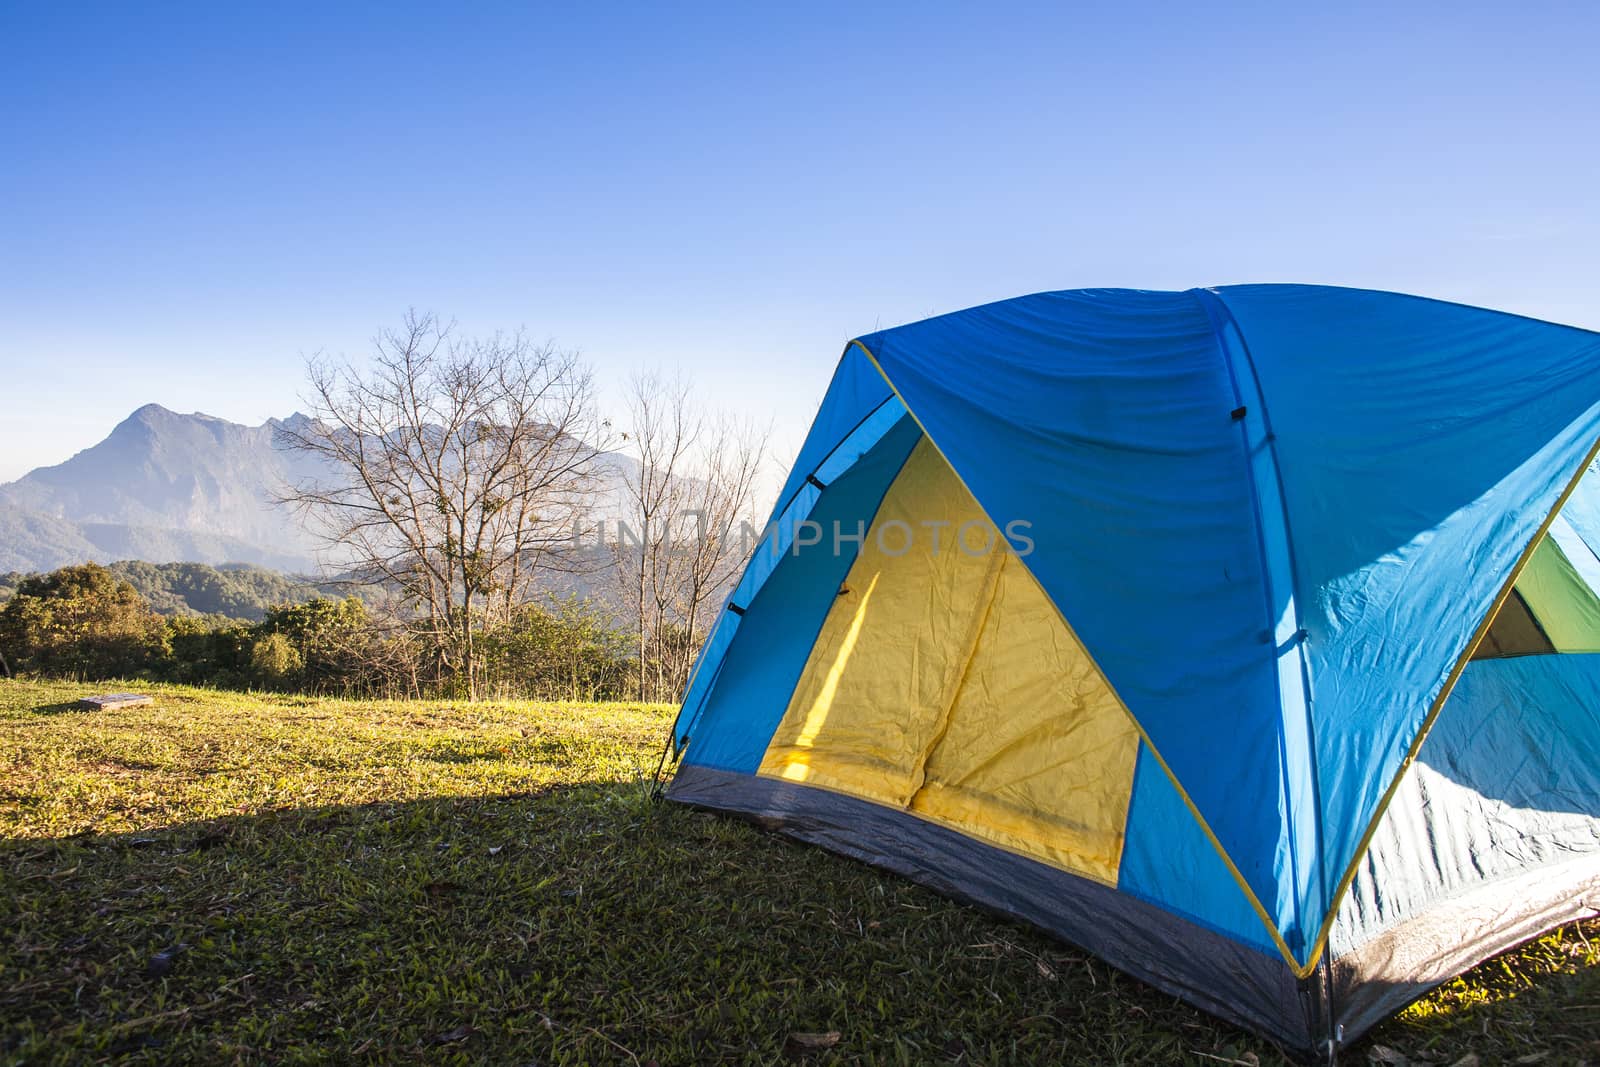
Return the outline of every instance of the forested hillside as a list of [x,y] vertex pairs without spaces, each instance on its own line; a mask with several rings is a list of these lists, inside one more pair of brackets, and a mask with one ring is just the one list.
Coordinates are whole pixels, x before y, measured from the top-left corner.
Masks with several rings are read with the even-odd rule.
[[[150,563],[136,560],[113,563],[106,567],[112,574],[127,581],[143,597],[153,611],[166,616],[212,615],[252,622],[260,621],[272,606],[303,603],[324,594],[345,592],[330,585],[315,585],[263,568],[242,564],[225,564],[215,567],[201,563]],[[9,600],[27,573],[13,572],[0,575],[0,605]]]

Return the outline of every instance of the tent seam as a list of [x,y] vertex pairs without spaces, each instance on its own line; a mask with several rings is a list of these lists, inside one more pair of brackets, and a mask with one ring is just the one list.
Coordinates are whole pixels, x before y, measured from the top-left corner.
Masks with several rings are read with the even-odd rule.
[[[1262,443],[1267,451],[1279,500],[1278,517],[1283,533],[1284,550],[1288,566],[1288,593],[1293,604],[1295,632],[1304,633],[1292,526],[1289,519],[1287,495],[1267,398],[1244,332],[1219,292],[1199,289],[1195,292],[1209,320],[1218,352],[1227,370],[1237,403],[1243,403],[1234,361],[1218,319],[1224,315],[1238,338],[1240,353],[1250,374],[1255,402],[1259,405],[1264,438]],[[1295,652],[1303,704],[1313,810],[1311,814],[1315,855],[1312,859],[1319,891],[1326,901],[1329,889],[1324,854],[1325,838],[1322,811],[1322,794],[1309,670],[1303,640]],[[1270,569],[1264,537],[1265,516],[1255,473],[1251,466],[1248,428],[1241,423],[1240,431],[1244,446],[1246,470],[1257,527],[1257,544],[1260,551],[1265,594],[1269,597],[1266,625],[1273,628]],[[1290,850],[1295,872],[1294,912],[1297,929],[1304,931],[1305,916],[1298,891],[1301,857],[1295,842],[1294,826],[1290,824]],[[1283,771],[1287,797],[1288,792],[1287,739],[1280,733],[1280,748],[1285,760]],[[1308,977],[1316,962],[1308,958],[1301,978]]]
[[1007,552],[997,551],[985,577],[982,608],[974,617],[965,644],[965,654],[957,670],[952,671],[941,694],[942,710],[931,737],[920,752],[915,771],[915,779],[907,794],[906,808],[910,808],[917,796],[926,786],[926,764],[948,733],[954,707],[963,689],[991,612],[997,592],[999,575],[1005,564]]

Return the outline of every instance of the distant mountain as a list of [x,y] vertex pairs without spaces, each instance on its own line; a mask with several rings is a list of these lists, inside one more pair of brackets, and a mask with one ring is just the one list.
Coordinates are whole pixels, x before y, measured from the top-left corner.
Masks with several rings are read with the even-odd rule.
[[17,481],[0,486],[0,570],[44,569],[87,559],[142,559],[150,561],[248,562],[285,570],[313,569],[315,541],[290,512],[271,503],[280,486],[318,473],[313,460],[273,446],[279,430],[305,416],[249,427],[201,414],[182,415],[153,404],[139,408],[98,444],[57,465],[34,470]]
[[0,504],[0,572],[46,570],[96,557],[97,549],[81,528],[69,521]]
[[[328,476],[317,458],[277,446],[281,430],[299,428],[309,421],[302,413],[250,427],[203,414],[180,414],[151,403],[130,414],[105,440],[59,464],[37,469],[0,488],[0,572],[47,570],[74,562],[136,559],[150,562],[247,563],[291,573],[318,573],[317,542],[292,510],[273,503],[284,486]],[[607,484],[596,494],[595,510],[610,521],[622,512],[622,481],[637,465],[623,454],[607,453],[601,458]]]

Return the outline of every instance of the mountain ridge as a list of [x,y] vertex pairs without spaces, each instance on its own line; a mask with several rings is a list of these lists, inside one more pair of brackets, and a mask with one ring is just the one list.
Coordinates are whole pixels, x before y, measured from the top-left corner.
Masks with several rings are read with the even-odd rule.
[[0,566],[36,569],[91,558],[143,558],[155,562],[250,563],[294,571],[314,568],[316,544],[307,530],[271,501],[280,488],[319,471],[306,457],[274,446],[285,420],[270,419],[258,426],[248,426],[202,413],[181,414],[154,403],[136,408],[101,441],[57,464],[38,468],[0,487],[0,528],[11,534],[9,551],[0,550]]
[[[315,456],[283,447],[279,432],[299,429],[313,421],[301,411],[250,426],[200,412],[181,414],[156,403],[146,403],[118,422],[104,439],[56,464],[39,467],[0,487],[0,571],[41,571],[91,560],[138,559],[153,563],[251,564],[293,574],[315,574],[322,570],[316,538],[289,508],[273,502],[290,485],[327,478],[328,468]],[[618,453],[602,453],[601,465],[610,471],[610,488],[598,493],[600,514],[621,514],[617,490],[634,461]]]

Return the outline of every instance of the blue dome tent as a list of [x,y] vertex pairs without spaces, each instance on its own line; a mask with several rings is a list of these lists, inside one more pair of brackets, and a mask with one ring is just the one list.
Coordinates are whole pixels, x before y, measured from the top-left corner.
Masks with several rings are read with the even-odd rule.
[[1584,479],[1600,450],[1600,333],[1383,291],[1262,284],[1183,292],[1081,290],[1024,296],[861,337],[849,344],[756,552],[702,650],[673,731],[671,800],[741,815],[1044,928],[1138,977],[1304,1054],[1328,1055],[1424,991],[1482,959],[1600,906],[1600,476]]

